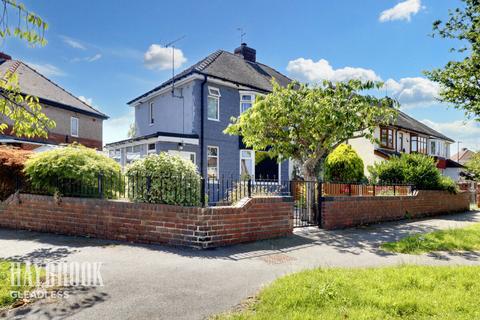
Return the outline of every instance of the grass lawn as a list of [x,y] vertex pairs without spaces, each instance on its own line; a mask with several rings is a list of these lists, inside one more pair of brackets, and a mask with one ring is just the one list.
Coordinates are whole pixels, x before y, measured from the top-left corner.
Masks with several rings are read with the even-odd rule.
[[419,234],[406,237],[396,242],[388,242],[381,245],[382,249],[392,252],[402,253],[417,254],[436,251],[473,251],[480,250],[480,224],[474,224],[474,225],[464,228],[442,230],[424,234]]
[[[21,291],[21,292],[30,290],[32,288],[28,286],[17,286],[11,287],[11,280],[10,261],[0,260],[0,309],[7,307],[13,304],[17,300],[11,296],[11,291]],[[24,265],[21,273],[22,279],[24,275],[25,269]],[[32,272],[34,270],[32,267]],[[34,276],[34,273],[31,274]]]
[[480,267],[438,267],[416,266],[401,266],[397,267],[358,269],[317,269],[290,275],[279,279],[261,291],[256,300],[242,311],[217,316],[213,319],[408,319],[480,319],[480,313],[478,292],[480,292]]

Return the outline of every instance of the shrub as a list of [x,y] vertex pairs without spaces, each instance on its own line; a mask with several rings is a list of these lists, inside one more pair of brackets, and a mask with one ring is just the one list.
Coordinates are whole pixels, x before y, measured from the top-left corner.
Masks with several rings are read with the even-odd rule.
[[130,185],[129,195],[132,200],[141,202],[160,203],[175,205],[196,206],[200,205],[200,189],[201,177],[197,172],[196,167],[193,163],[178,156],[171,155],[166,153],[161,153],[158,155],[151,155],[141,160],[136,161],[127,167],[126,174]]
[[371,175],[371,180],[376,183],[397,183],[414,184],[418,189],[427,190],[446,190],[452,192],[456,192],[456,186],[454,181],[447,177],[443,177],[437,168],[436,163],[433,157],[428,156],[421,154],[403,154],[399,157],[395,156],[387,161],[377,163],[373,166],[369,166],[368,169]]
[[69,192],[74,188],[79,189],[78,192],[86,195],[95,193],[98,194],[98,187],[99,175],[103,176],[103,181],[107,181],[104,192],[107,196],[120,187],[120,183],[113,183],[119,177],[121,169],[120,165],[113,160],[103,155],[98,153],[94,150],[77,144],[74,144],[69,146],[37,154],[32,157],[26,162],[24,171],[32,187],[43,192],[52,193],[57,191],[63,194],[68,191]]
[[330,181],[357,182],[361,181],[364,176],[364,165],[362,160],[351,146],[346,144],[341,144],[331,153],[327,157],[325,163],[325,180]]
[[32,155],[31,151],[24,150],[17,148],[5,146],[0,146],[0,201],[6,198],[15,191],[16,185],[16,178],[23,180],[23,171],[24,165],[28,158]]

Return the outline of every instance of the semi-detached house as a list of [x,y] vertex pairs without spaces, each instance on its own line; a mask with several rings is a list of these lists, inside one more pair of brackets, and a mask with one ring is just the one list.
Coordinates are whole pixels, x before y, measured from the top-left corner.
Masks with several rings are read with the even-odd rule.
[[127,103],[135,110],[135,122],[136,132],[134,138],[108,144],[109,155],[124,165],[151,153],[167,152],[181,156],[195,163],[202,174],[211,178],[226,177],[252,176],[257,179],[264,178],[288,180],[289,166],[288,160],[280,163],[244,146],[241,137],[227,135],[222,132],[229,124],[232,116],[236,117],[252,106],[256,96],[266,94],[272,91],[272,77],[281,85],[287,85],[291,79],[272,68],[256,60],[256,50],[243,43],[233,53],[221,50],[216,51],[174,77],[174,83],[171,79]]

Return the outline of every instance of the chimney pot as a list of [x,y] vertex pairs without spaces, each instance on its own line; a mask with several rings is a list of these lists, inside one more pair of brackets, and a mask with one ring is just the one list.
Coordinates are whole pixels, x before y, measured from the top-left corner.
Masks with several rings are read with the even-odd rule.
[[246,61],[256,62],[256,50],[252,48],[248,47],[246,43],[241,43],[240,47],[239,47],[234,50],[234,54],[243,57]]

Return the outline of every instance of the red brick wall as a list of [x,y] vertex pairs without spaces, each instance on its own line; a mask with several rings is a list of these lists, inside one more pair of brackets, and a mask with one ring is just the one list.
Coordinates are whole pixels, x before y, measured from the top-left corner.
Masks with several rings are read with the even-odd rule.
[[338,197],[326,198],[322,204],[322,224],[325,229],[333,229],[344,228],[384,221],[398,220],[406,218],[416,218],[456,212],[464,212],[469,210],[469,194],[466,192],[462,192],[456,195],[441,191],[418,191],[417,196],[389,196],[367,197]]
[[88,236],[114,240],[123,240],[141,243],[153,243],[188,246],[202,248],[214,247],[290,235],[293,228],[293,203],[290,198],[270,197],[247,199],[237,206],[233,207],[194,208],[166,205],[124,202],[95,199],[63,198],[57,201],[50,196],[20,194],[18,198],[14,195],[0,205],[0,227],[48,232],[70,235]]

